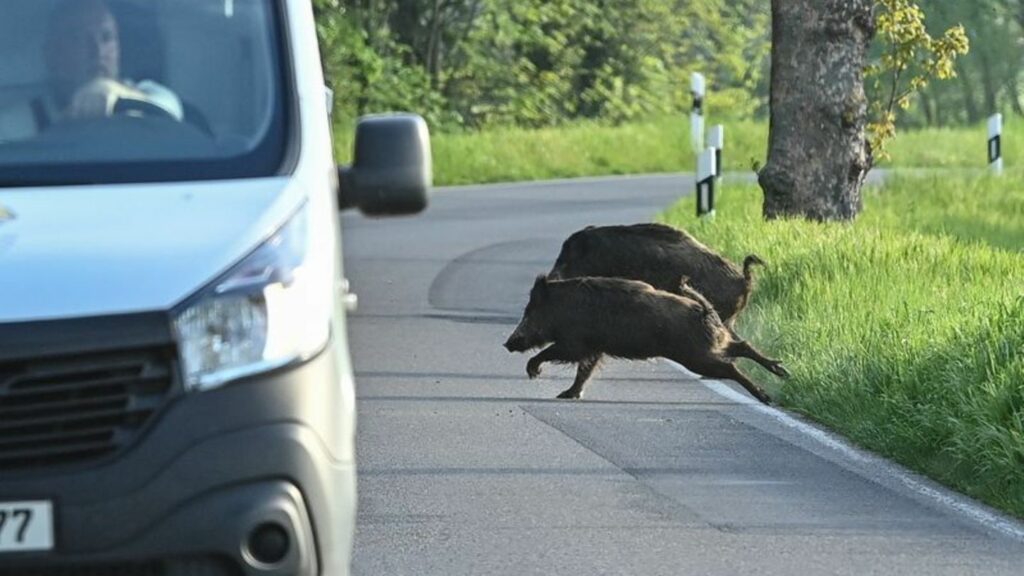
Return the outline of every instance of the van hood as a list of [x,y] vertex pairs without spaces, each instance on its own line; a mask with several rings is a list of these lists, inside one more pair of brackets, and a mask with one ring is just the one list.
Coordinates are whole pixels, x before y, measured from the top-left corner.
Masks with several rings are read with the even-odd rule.
[[0,191],[0,323],[118,314],[169,309],[216,278],[275,231],[297,207],[300,200],[286,193],[290,181],[284,178],[239,181],[169,184],[84,186]]

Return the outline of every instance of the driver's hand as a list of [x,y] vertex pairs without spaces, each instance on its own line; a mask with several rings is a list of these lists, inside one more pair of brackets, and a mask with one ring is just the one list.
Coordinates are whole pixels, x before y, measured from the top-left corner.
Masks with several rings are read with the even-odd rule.
[[125,97],[131,98],[144,99],[146,95],[138,90],[130,87],[114,80],[101,78],[93,80],[78,89],[72,98],[68,111],[68,117],[75,119],[86,119],[106,117],[110,116],[118,99]]

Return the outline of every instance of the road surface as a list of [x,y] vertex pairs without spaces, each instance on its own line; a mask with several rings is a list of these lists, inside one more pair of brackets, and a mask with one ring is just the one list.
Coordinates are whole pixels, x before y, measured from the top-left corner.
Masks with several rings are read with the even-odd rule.
[[[437,189],[429,211],[416,218],[372,221],[356,214],[343,215],[346,271],[361,302],[349,325],[358,389],[359,512],[353,571],[361,575],[454,575],[909,574],[1024,574],[1024,527],[833,439],[785,414],[736,401],[749,398],[735,385],[696,380],[664,362],[609,362],[590,384],[583,402],[554,400],[571,382],[573,369],[548,365],[541,379],[529,382],[524,371],[526,356],[509,354],[500,346],[520,317],[535,275],[549,270],[564,237],[585,225],[649,221],[659,210],[693,189],[692,178],[676,175]],[[768,379],[766,372],[750,367],[755,380]]]

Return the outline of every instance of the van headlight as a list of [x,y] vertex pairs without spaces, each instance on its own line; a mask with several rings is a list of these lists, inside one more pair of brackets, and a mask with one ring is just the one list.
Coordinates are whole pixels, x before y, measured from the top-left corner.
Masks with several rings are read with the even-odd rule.
[[277,368],[311,357],[320,351],[328,340],[331,305],[331,278],[328,266],[310,266],[308,209],[304,206],[277,232],[213,285],[205,289],[175,315],[173,323],[178,342],[185,385],[188,390],[207,390],[236,379]]

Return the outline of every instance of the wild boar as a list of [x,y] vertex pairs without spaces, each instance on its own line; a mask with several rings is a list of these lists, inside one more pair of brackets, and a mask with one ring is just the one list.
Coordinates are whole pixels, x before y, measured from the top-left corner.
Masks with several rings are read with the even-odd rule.
[[731,329],[739,312],[747,305],[753,285],[752,266],[765,264],[757,255],[750,255],[745,258],[741,269],[703,244],[687,233],[665,225],[654,223],[600,227],[590,226],[571,235],[564,241],[559,255],[549,275],[552,280],[582,277],[613,277],[643,281],[658,289],[679,294],[679,276],[686,276],[691,279],[693,288],[708,298],[722,320]]
[[781,378],[789,376],[780,361],[766,357],[745,341],[738,339],[722,320],[706,298],[677,279],[676,284],[681,295],[659,290],[643,282],[616,278],[580,278],[554,281],[543,275],[535,280],[522,320],[503,345],[511,352],[524,352],[550,344],[527,362],[527,374],[531,379],[539,376],[543,362],[577,363],[575,383],[557,397],[577,399],[581,397],[584,387],[603,355],[636,360],[660,357],[672,360],[701,376],[735,380],[763,403],[770,404],[770,397],[733,364],[738,357],[750,358]]

